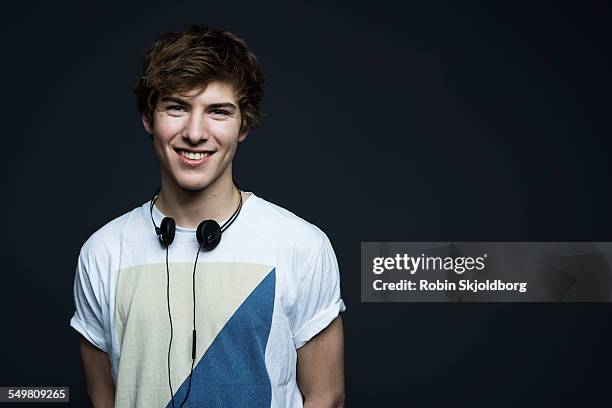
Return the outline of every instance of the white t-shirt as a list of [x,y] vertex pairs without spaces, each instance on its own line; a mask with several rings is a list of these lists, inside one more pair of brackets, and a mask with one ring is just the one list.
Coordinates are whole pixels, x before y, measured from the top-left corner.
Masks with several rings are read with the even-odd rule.
[[[197,345],[190,392],[185,407],[302,407],[302,397],[296,382],[296,351],[324,328],[345,309],[340,293],[338,265],[333,249],[326,235],[318,228],[290,212],[251,193],[234,223],[223,234],[220,244],[212,251],[201,250],[198,257],[195,280]],[[91,235],[80,250],[74,286],[75,312],[69,324],[91,343],[109,354],[116,388],[116,407],[172,407],[168,377],[168,350],[170,339],[167,293],[166,251],[155,234],[148,202],[113,220]],[[192,283],[194,264],[198,247],[194,229],[177,227],[175,238],[168,251],[170,304],[173,334],[170,357],[171,375],[175,406],[179,407],[187,392],[192,361],[193,296]],[[154,206],[153,217],[158,227],[164,215]]]

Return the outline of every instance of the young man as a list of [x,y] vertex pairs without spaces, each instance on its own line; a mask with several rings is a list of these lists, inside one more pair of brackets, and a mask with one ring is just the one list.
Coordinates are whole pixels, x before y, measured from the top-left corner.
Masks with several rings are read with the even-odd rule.
[[346,309],[340,296],[338,265],[329,239],[319,228],[252,193],[239,190],[233,180],[232,163],[237,146],[259,122],[263,80],[255,58],[243,41],[231,33],[190,25],[182,32],[162,35],[143,57],[143,74],[135,89],[144,127],[151,137],[161,168],[161,188],[151,200],[103,226],[84,243],[79,256],[74,287],[76,311],[70,323],[81,335],[81,349],[88,394],[95,407],[206,407],[343,407],[344,393],[343,352],[343,330],[339,313]]

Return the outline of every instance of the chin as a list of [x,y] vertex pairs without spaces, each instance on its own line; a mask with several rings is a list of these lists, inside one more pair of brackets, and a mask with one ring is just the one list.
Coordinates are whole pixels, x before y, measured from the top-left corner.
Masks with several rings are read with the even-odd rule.
[[185,190],[192,191],[197,191],[202,190],[209,186],[209,184],[200,183],[198,184],[188,183],[190,184],[179,184],[180,187]]
[[178,186],[185,190],[192,191],[197,191],[202,190],[206,188],[212,184],[209,180],[179,180],[177,183]]

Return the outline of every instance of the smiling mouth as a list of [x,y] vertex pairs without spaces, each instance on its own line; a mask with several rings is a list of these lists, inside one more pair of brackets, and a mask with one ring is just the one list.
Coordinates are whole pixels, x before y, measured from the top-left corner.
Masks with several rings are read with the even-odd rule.
[[185,150],[179,149],[175,149],[175,150],[182,160],[185,163],[189,165],[198,165],[204,163],[208,158],[214,154],[214,152],[207,151],[205,152],[192,152]]

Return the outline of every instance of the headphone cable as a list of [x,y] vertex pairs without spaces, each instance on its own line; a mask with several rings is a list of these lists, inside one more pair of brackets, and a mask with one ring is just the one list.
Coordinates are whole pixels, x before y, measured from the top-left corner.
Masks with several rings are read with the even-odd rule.
[[167,280],[167,292],[168,310],[170,325],[170,339],[168,353],[168,378],[171,394],[172,407],[175,408],[174,401],[174,393],[172,388],[170,366],[170,355],[173,336],[173,329],[171,313],[170,304],[170,282],[168,260],[168,256],[169,248],[170,247],[166,246],[166,258]]
[[187,393],[181,404],[179,408],[181,408],[186,401],[189,395],[191,387],[192,380],[192,376],[196,353],[196,305],[195,282],[195,277],[197,261],[200,251],[201,247],[199,245],[195,260],[194,265],[192,277],[192,282],[193,304],[193,329],[192,352],[192,361],[191,370],[189,378],[189,384]]

